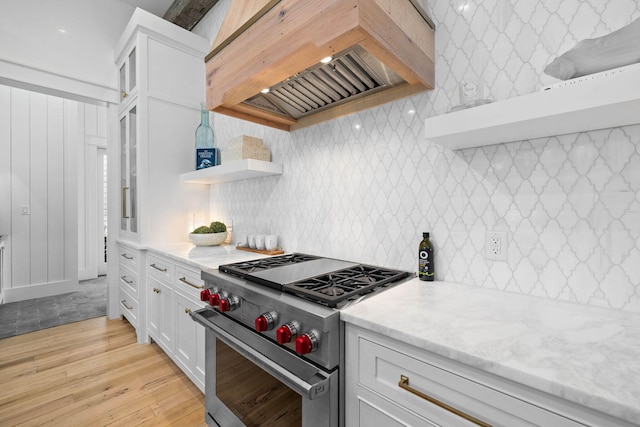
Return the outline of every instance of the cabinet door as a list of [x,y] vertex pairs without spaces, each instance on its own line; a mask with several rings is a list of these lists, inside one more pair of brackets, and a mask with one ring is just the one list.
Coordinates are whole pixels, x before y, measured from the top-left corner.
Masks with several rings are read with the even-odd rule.
[[172,304],[172,298],[173,290],[164,283],[148,275],[147,277],[148,289],[148,323],[149,333],[169,355],[173,352],[174,330],[174,326]]
[[138,217],[137,212],[138,198],[137,194],[138,182],[138,168],[137,164],[138,160],[137,129],[137,106],[134,102],[130,108],[120,117],[120,161],[121,211],[120,227],[123,232],[133,234],[138,234]]
[[125,103],[133,96],[137,88],[137,71],[136,48],[134,46],[125,58],[119,68],[120,104]]
[[205,357],[204,345],[205,335],[204,327],[191,319],[190,312],[202,308],[192,300],[179,293],[175,292],[175,299],[176,331],[175,356],[182,368],[187,374],[201,389],[204,387],[205,367],[204,361]]

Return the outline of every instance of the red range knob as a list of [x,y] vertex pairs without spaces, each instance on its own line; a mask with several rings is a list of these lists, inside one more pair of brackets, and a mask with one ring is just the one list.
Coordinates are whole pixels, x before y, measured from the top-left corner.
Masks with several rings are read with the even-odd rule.
[[276,331],[276,341],[280,344],[285,344],[291,342],[292,338],[296,336],[300,327],[299,323],[295,321],[290,321],[280,327]]
[[219,301],[219,308],[221,312],[226,312],[230,311],[230,304],[228,299],[223,299]]
[[212,293],[214,294],[210,294],[208,301],[210,306],[215,306],[219,305],[220,301],[220,295],[217,293]]
[[211,293],[209,289],[205,289],[200,292],[200,300],[203,301],[209,301],[209,300]]
[[219,301],[219,310],[222,312],[226,312],[235,310],[239,306],[239,302],[238,298],[233,296],[230,296],[226,298],[221,298]]
[[258,332],[262,332],[273,329],[277,318],[277,313],[272,311],[273,312],[268,312],[264,313],[255,319],[255,330]]
[[315,351],[318,347],[319,338],[319,334],[316,330],[312,330],[303,334],[297,338],[295,342],[296,352],[301,355],[307,354]]
[[255,330],[258,332],[262,332],[267,330],[268,328],[268,322],[266,318],[262,315],[255,319]]
[[312,342],[310,338],[305,334],[297,338],[295,342],[296,352],[301,355],[310,353],[312,350]]
[[278,328],[276,332],[276,339],[279,344],[283,344],[287,343],[291,341],[292,335],[290,330],[286,325]]

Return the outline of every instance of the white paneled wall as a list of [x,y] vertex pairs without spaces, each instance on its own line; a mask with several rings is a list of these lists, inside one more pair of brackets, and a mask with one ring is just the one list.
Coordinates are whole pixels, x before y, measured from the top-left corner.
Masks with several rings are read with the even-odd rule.
[[78,142],[78,103],[20,89],[0,86],[0,118],[2,130],[0,136],[0,170],[2,178],[0,185],[0,233],[8,235],[6,264],[8,281],[5,288],[7,302],[71,291],[77,284],[77,244],[76,149]]
[[[424,119],[445,112],[459,103],[458,84],[468,77],[482,81],[486,97],[496,100],[527,94],[556,81],[543,73],[544,66],[582,39],[602,36],[640,17],[640,4],[636,1],[587,0],[574,2],[513,0],[437,0],[420,2],[436,22],[436,89],[428,92],[288,134],[214,113],[212,130],[222,149],[232,138],[244,134],[261,137],[272,151],[273,160],[284,165],[284,175],[260,180],[248,180],[211,186],[211,218],[234,219],[234,233],[271,231],[280,235],[285,251],[301,251],[412,270],[417,269],[416,250],[423,231],[430,231],[435,246],[437,278],[507,291],[640,313],[640,125],[451,152],[425,140]],[[489,261],[484,255],[485,230],[500,229],[509,232],[508,261]],[[193,31],[213,39],[229,0],[218,3]]]

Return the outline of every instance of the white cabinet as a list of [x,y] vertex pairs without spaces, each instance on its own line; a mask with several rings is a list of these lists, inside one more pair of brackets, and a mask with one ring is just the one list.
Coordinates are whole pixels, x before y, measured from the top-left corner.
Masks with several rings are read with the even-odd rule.
[[176,278],[174,282],[174,310],[176,334],[175,351],[175,357],[178,364],[182,369],[200,389],[204,391],[205,369],[205,331],[203,326],[193,321],[190,316],[191,312],[202,308],[206,305],[199,299],[200,290],[204,289],[204,283],[200,277],[200,271],[190,269],[185,266],[176,265]]
[[111,180],[119,188],[120,206],[116,213],[119,217],[120,229],[119,238],[141,244],[184,242],[191,226],[190,220],[194,211],[209,210],[209,191],[205,186],[185,186],[178,179],[179,175],[195,169],[195,149],[194,132],[200,121],[200,104],[203,100],[205,83],[204,56],[209,48],[205,39],[140,9],[136,9],[115,48],[115,60],[119,74],[121,95],[118,107],[119,129],[119,175]]
[[135,101],[119,116],[120,136],[120,187],[121,191],[120,206],[120,230],[122,236],[133,237],[137,236],[138,230],[138,200],[137,196],[138,192],[138,184],[137,173],[138,169],[137,160],[138,156],[137,137],[138,132],[137,125],[137,104]]
[[136,330],[138,343],[142,343],[147,342],[145,310],[145,300],[140,283],[141,274],[140,270],[143,254],[142,252],[130,246],[123,244],[118,244],[118,291],[120,312]]
[[[209,47],[205,39],[141,9],[136,9],[114,49],[120,87],[120,100],[117,109],[118,142],[109,150],[118,172],[109,176],[109,186],[118,189],[119,207],[109,211],[110,223],[118,222],[118,232],[113,234],[119,243],[129,244],[133,247],[145,247],[150,243],[173,243],[186,241],[194,211],[209,211],[209,189],[205,186],[186,186],[179,181],[179,175],[195,168],[194,132],[200,121],[200,104],[203,99],[205,80],[203,59]],[[148,291],[146,263],[141,262],[134,269],[131,265],[118,276],[118,288],[122,290],[119,308],[136,328],[139,342],[147,342],[147,301]],[[170,332],[154,336],[158,342],[169,344]],[[152,304],[167,304],[163,294],[153,298]],[[160,333],[159,325],[153,319],[152,334]],[[110,289],[116,289],[115,277],[109,280]],[[170,287],[173,277],[163,283]],[[143,250],[137,256],[143,256]]]
[[585,425],[575,420],[589,419],[589,415],[583,416],[578,412],[572,413],[552,400],[537,399],[523,386],[503,383],[488,375],[475,372],[468,367],[426,351],[362,329],[346,323],[346,356],[345,405],[346,425],[367,427],[384,426],[462,426],[483,425],[516,427],[537,425],[575,427]]
[[122,53],[122,58],[119,65],[119,99],[120,105],[126,104],[130,100],[137,94],[137,62],[136,49],[135,45],[131,45],[127,51]]
[[179,293],[175,293],[175,298],[176,334],[175,357],[178,364],[181,368],[200,389],[204,391],[205,367],[204,363],[205,335],[204,327],[198,324],[191,319],[190,312],[203,308],[202,304]]
[[204,283],[200,277],[200,271],[195,268],[171,259],[158,252],[147,252],[146,263],[147,326],[148,334],[198,387],[204,392],[205,370],[205,334],[204,327],[192,320],[190,313],[204,307],[204,303],[199,300],[200,291],[204,288]]
[[147,259],[147,292],[148,304],[147,302],[148,333],[168,355],[173,355],[174,346],[174,323],[172,307],[173,301],[173,290],[172,283],[174,268],[173,263],[167,259],[153,254],[148,254]]

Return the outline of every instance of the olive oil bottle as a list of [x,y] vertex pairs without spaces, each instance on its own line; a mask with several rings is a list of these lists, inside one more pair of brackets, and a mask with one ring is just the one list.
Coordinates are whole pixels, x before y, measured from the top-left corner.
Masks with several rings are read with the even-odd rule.
[[433,248],[430,242],[429,237],[429,232],[423,232],[423,239],[419,245],[418,270],[418,275],[420,280],[427,281],[434,281],[434,263]]

